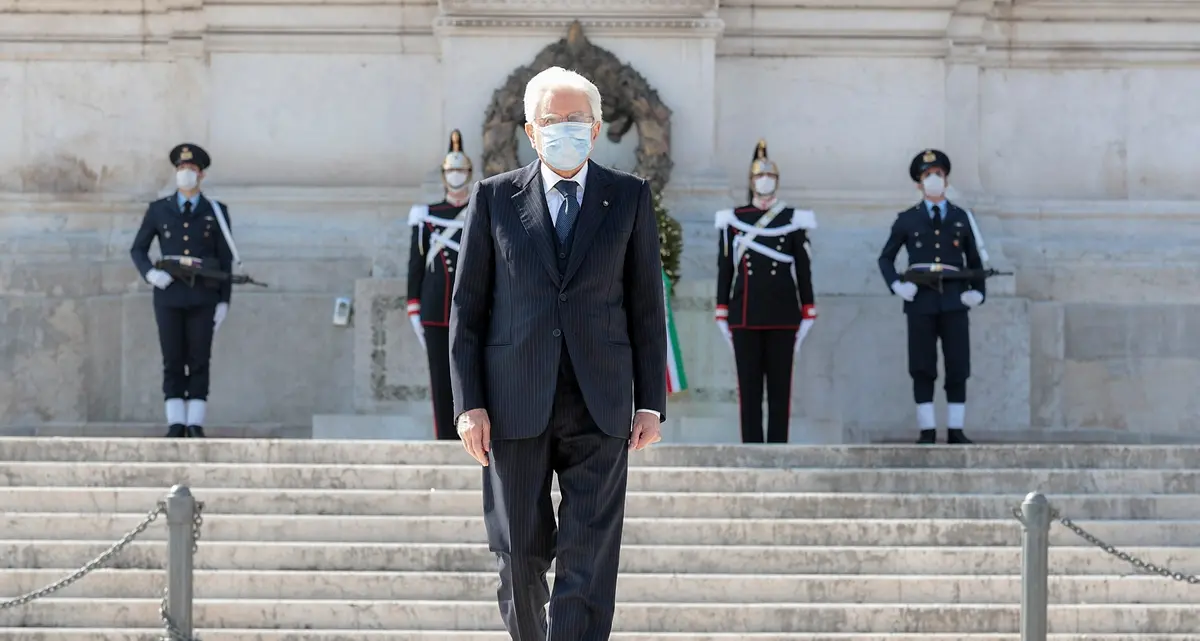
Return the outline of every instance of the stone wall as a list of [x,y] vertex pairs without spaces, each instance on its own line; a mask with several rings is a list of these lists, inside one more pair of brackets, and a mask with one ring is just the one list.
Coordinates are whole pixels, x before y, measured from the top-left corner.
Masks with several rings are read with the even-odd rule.
[[[272,289],[237,291],[230,319],[217,338],[212,422],[274,433],[304,433],[313,414],[425,412],[424,367],[402,320],[377,310],[374,301],[395,297],[408,241],[402,220],[410,204],[436,197],[436,168],[450,128],[462,129],[467,151],[478,163],[482,117],[495,87],[580,17],[589,39],[637,67],[671,108],[675,169],[666,199],[686,230],[685,273],[677,303],[692,391],[676,401],[691,438],[726,439],[734,428],[732,365],[710,322],[714,268],[711,211],[743,199],[746,168],[756,139],[764,136],[783,171],[783,198],[818,211],[816,278],[822,315],[798,367],[794,401],[798,439],[827,442],[906,438],[911,423],[900,311],[875,272],[874,260],[894,213],[916,198],[905,172],[910,157],[925,146],[940,146],[954,159],[953,185],[978,216],[995,266],[1017,271],[975,315],[970,421],[997,438],[1187,440],[1196,433],[1198,262],[1191,248],[1200,238],[1200,156],[1191,149],[1200,129],[1189,99],[1200,90],[1198,1],[1167,3],[928,1],[905,4],[808,2],[801,8],[770,1],[473,0],[286,3],[115,0],[0,2],[0,250],[0,372],[0,426],[45,431],[158,420],[157,350],[147,291],[130,266],[126,250],[145,204],[170,185],[166,151],[183,138],[202,143],[216,159],[206,188],[228,202],[246,267]],[[335,328],[330,322],[336,296],[355,296],[355,327]],[[391,323],[383,385],[370,317]]]

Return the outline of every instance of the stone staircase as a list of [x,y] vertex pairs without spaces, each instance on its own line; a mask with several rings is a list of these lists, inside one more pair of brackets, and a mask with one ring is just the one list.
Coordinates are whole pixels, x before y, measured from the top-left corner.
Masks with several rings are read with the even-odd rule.
[[[1020,528],[1010,511],[1030,489],[1046,491],[1058,509],[1100,538],[1144,559],[1183,572],[1200,571],[1200,448],[1175,446],[775,447],[661,445],[633,457],[615,641],[1016,641],[1020,617]],[[483,544],[478,470],[455,443],[413,442],[112,439],[0,439],[0,504],[3,508],[0,601],[40,587],[77,569],[137,524],[173,483],[187,483],[206,506],[195,579],[195,619],[203,641],[503,641],[495,602],[495,563]],[[1162,641],[1200,638],[1200,586],[1144,574],[1056,525],[1052,531],[1050,628],[1054,641]],[[144,641],[159,633],[157,608],[164,582],[165,526],[161,517],[107,569],[98,571],[60,592],[20,608],[0,610],[0,639],[7,641]]]

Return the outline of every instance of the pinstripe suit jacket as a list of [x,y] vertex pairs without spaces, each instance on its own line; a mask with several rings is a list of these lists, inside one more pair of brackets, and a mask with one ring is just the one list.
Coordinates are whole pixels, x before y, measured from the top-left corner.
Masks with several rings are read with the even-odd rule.
[[606,434],[628,438],[634,406],[666,413],[666,350],[665,315],[657,225],[648,184],[643,179],[589,162],[587,183],[565,270],[560,272],[557,246],[537,160],[523,168],[477,182],[467,207],[450,317],[451,375],[456,417],[470,409],[488,409],[493,439],[531,438],[541,434],[549,424],[564,341],[591,417]]

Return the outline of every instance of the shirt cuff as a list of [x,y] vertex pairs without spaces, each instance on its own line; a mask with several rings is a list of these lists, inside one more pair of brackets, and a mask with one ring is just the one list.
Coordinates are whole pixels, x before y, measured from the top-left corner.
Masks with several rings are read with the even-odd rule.
[[655,410],[647,409],[638,409],[635,413],[650,413],[654,415],[661,420],[661,413]]

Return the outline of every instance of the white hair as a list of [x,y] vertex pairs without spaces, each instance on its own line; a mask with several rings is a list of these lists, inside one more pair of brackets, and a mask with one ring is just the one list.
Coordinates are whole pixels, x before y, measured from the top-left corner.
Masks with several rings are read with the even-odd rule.
[[531,124],[535,122],[544,108],[548,95],[561,90],[571,91],[586,94],[594,121],[602,121],[602,103],[599,90],[593,83],[579,73],[559,67],[551,67],[534,76],[527,84],[524,95],[524,109],[526,121]]

